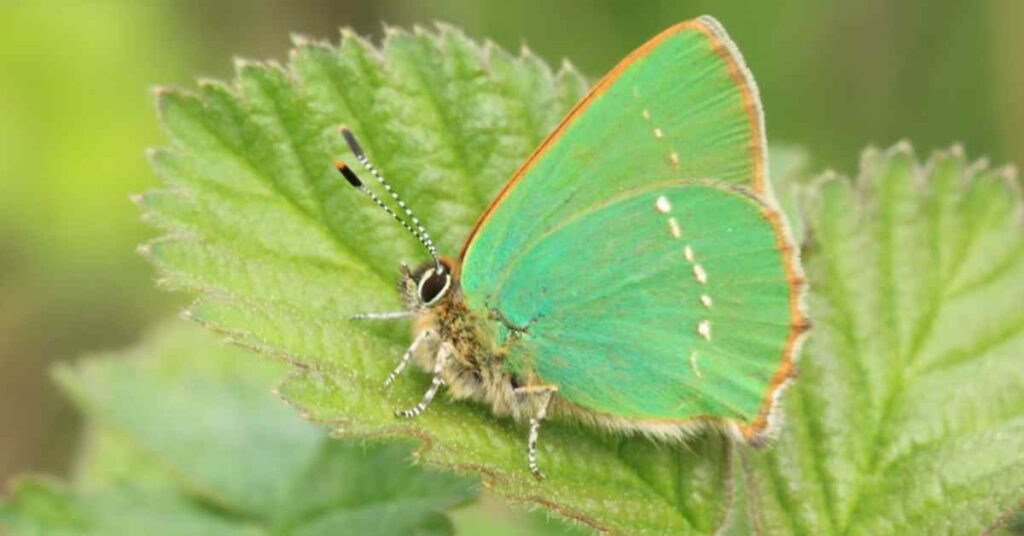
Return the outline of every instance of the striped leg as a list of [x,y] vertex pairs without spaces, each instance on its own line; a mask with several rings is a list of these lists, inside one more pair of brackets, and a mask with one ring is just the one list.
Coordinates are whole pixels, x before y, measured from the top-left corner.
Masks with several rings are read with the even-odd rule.
[[527,447],[527,456],[529,471],[539,480],[543,480],[545,477],[543,472],[539,468],[537,461],[537,452],[536,450],[541,422],[545,418],[547,409],[551,399],[552,393],[558,390],[556,386],[536,386],[532,387],[521,387],[516,389],[515,393],[520,395],[536,397],[535,408],[533,416],[529,420],[529,433]]
[[386,378],[384,382],[384,387],[388,388],[402,372],[409,362],[420,345],[428,338],[433,336],[433,332],[429,330],[424,330],[419,334],[406,351],[395,368]]
[[444,381],[441,376],[449,354],[448,344],[441,344],[440,348],[436,357],[432,381],[431,385],[423,396],[420,402],[410,409],[396,411],[396,416],[400,417],[409,418],[416,417],[425,410],[434,397]]
[[355,320],[390,320],[410,317],[414,315],[414,311],[397,311],[393,312],[373,313],[366,313],[354,315],[351,318]]

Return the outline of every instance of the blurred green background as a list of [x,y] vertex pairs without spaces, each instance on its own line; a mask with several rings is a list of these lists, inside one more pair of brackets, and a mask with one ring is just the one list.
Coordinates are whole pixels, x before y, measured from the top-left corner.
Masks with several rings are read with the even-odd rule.
[[162,144],[149,90],[154,85],[190,85],[196,77],[229,78],[232,57],[285,59],[291,32],[334,39],[340,25],[379,39],[383,22],[401,27],[443,21],[463,27],[474,38],[488,37],[513,50],[524,44],[553,63],[569,57],[587,76],[598,77],[633,48],[674,22],[709,12],[722,20],[745,54],[762,90],[771,142],[791,142],[808,148],[816,167],[853,171],[861,147],[909,138],[922,154],[960,140],[971,155],[988,155],[995,163],[1024,161],[1024,77],[1024,3],[1013,0],[974,2],[940,0],[832,2],[789,0],[751,4],[687,1],[549,1],[487,2],[476,0],[414,1],[136,1],[0,0],[0,483],[13,473],[29,471],[66,472],[76,441],[76,416],[47,379],[48,364],[90,351],[131,344],[146,324],[179,308],[187,299],[154,291],[152,270],[134,253],[135,244],[151,234],[139,221],[127,195],[155,184],[144,157],[145,147]]

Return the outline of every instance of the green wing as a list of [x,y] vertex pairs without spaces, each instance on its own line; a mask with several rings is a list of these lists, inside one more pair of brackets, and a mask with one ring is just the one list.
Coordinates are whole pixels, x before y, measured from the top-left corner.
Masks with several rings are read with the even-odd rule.
[[676,181],[635,190],[583,209],[538,237],[509,259],[509,275],[487,295],[470,293],[465,297],[473,310],[497,310],[508,325],[526,330],[509,339],[509,329],[499,328],[499,342],[509,341],[509,363],[524,375],[536,374],[542,383],[558,385],[560,397],[590,410],[630,419],[681,422],[696,418],[729,419],[753,428],[761,425],[774,388],[790,374],[792,349],[803,322],[799,309],[799,271],[777,213],[743,188]]
[[766,190],[764,129],[758,93],[739,53],[715,19],[704,17],[673,26],[632,53],[598,83],[518,171],[481,217],[462,251],[466,275],[496,280],[504,277],[508,256],[536,235],[579,210],[626,190],[665,180],[682,178],[707,179],[744,185],[761,194]]
[[[799,270],[778,214],[730,188],[743,188],[773,208],[775,202],[766,177],[763,119],[756,88],[737,50],[715,19],[704,17],[673,26],[631,54],[596,85],[520,169],[482,215],[462,252],[458,277],[465,301],[503,339],[506,329],[494,317],[528,330],[509,355],[514,366],[533,371],[561,388],[561,396],[591,410],[637,419],[687,419],[706,416],[743,420],[754,432],[763,426],[774,390],[787,376],[796,339],[792,325],[801,325]],[[666,219],[654,218],[653,197],[664,194],[676,208],[675,219],[686,241],[667,238]],[[710,280],[700,285],[682,253],[687,242]],[[682,177],[714,181],[722,187],[665,185]],[[707,319],[712,340],[706,341],[696,328]],[[710,310],[699,302],[704,290],[712,301]]]

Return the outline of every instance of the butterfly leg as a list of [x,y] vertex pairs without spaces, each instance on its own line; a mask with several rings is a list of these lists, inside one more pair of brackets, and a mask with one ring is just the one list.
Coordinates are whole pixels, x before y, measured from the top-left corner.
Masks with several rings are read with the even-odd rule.
[[429,330],[424,330],[419,334],[406,351],[397,365],[393,370],[386,378],[384,382],[384,387],[388,388],[403,371],[413,356],[416,351],[423,342],[435,334]]
[[390,320],[410,317],[414,315],[414,311],[396,311],[392,312],[372,313],[365,313],[353,315],[351,318],[355,320]]
[[558,390],[556,386],[530,386],[516,388],[514,392],[520,396],[527,396],[531,398],[533,403],[533,414],[529,420],[529,433],[527,447],[527,457],[529,470],[539,481],[545,478],[537,463],[537,444],[541,422],[545,417],[553,393]]
[[400,417],[409,418],[416,417],[425,410],[436,394],[439,389],[444,383],[441,374],[447,361],[450,352],[448,344],[441,344],[440,348],[436,357],[431,385],[423,396],[420,402],[410,409],[396,411],[396,416]]

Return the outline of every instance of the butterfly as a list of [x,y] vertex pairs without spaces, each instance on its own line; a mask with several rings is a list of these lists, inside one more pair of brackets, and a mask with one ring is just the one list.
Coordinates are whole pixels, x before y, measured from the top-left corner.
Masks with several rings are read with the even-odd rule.
[[414,318],[413,341],[385,382],[389,386],[411,361],[433,375],[430,386],[417,405],[395,414],[408,419],[421,414],[443,386],[453,398],[474,400],[488,405],[494,414],[528,423],[527,464],[534,476],[543,478],[536,456],[541,422],[549,416],[665,440],[683,439],[702,429],[715,428],[746,444],[764,445],[776,428],[777,398],[793,375],[798,350],[810,325],[804,307],[805,284],[798,252],[768,180],[763,114],[756,85],[736,46],[716,19],[706,16],[674,25],[631,53],[592,88],[516,172],[479,218],[456,259],[441,256],[421,222],[370,162],[351,130],[341,132],[360,164],[387,190],[396,211],[343,162],[335,163],[342,175],[418,238],[432,259],[413,270],[402,264],[399,284],[405,311],[358,315],[362,319]]

